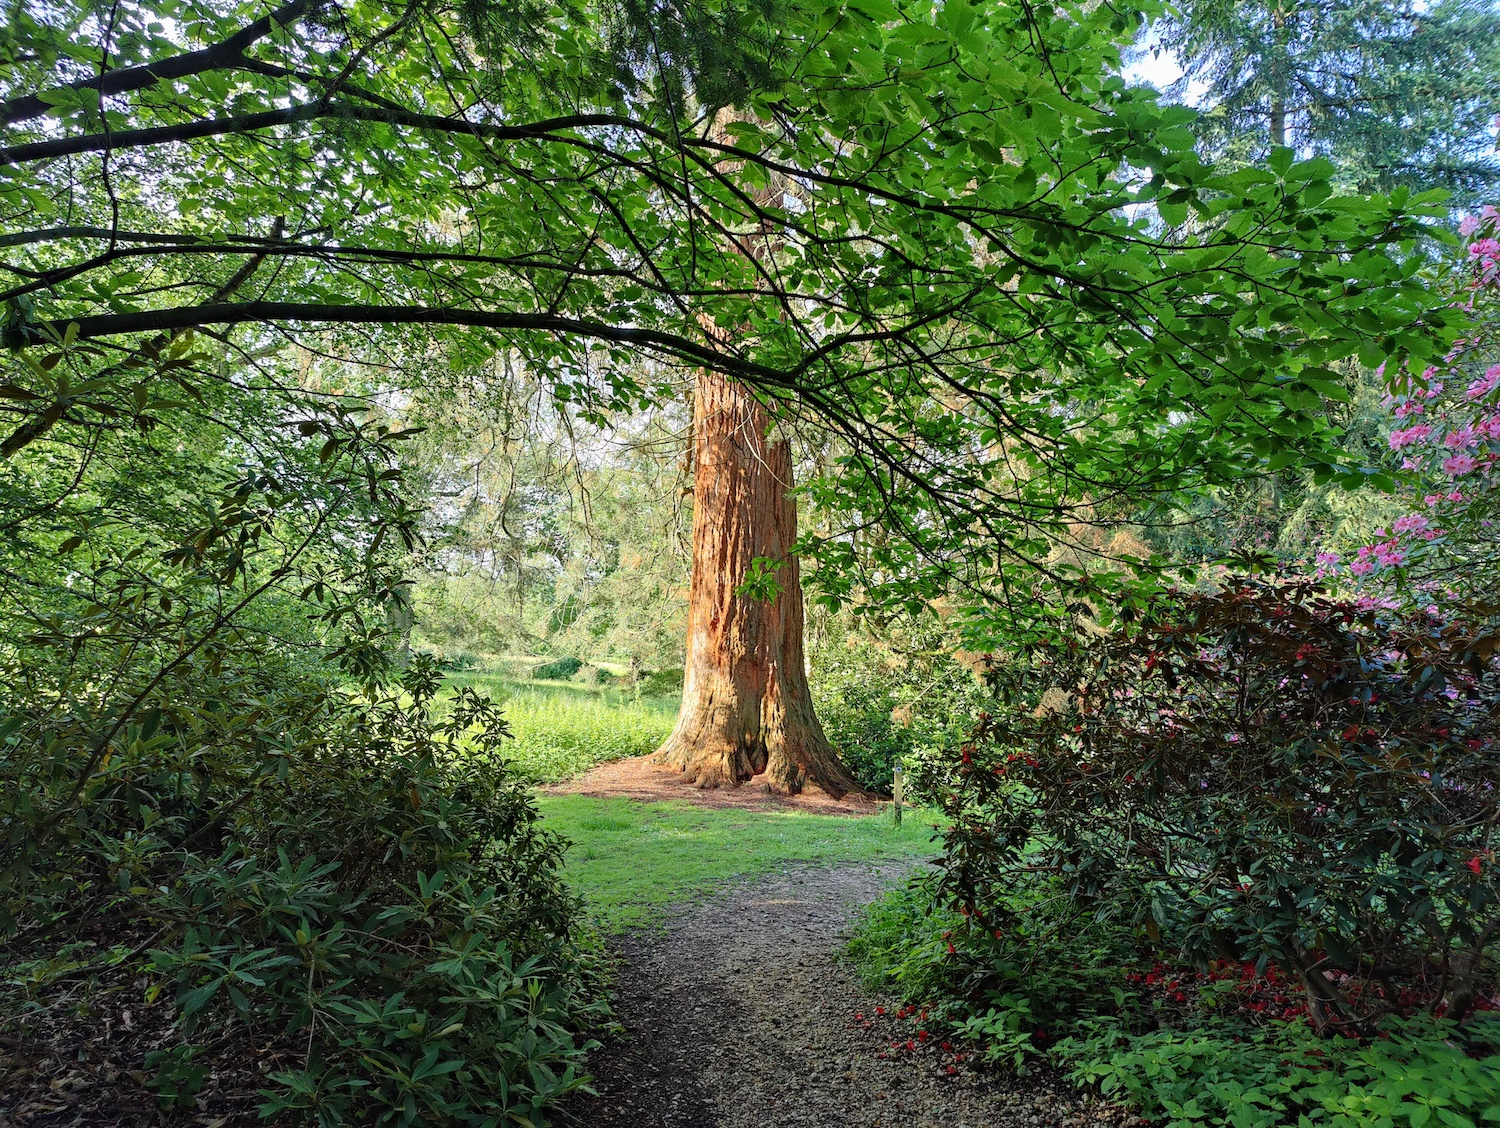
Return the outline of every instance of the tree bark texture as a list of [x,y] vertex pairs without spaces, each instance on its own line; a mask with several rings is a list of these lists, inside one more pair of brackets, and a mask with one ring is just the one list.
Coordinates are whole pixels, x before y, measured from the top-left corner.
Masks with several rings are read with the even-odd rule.
[[[701,789],[736,785],[759,778],[775,792],[794,795],[810,783],[837,798],[856,788],[828,741],[815,714],[806,678],[803,648],[804,613],[798,560],[787,553],[797,538],[789,445],[766,439],[767,413],[745,387],[706,370],[698,375],[694,408],[694,495],[693,550],[684,694],[676,729],[657,753],[657,762],[676,768]],[[734,594],[757,556],[786,561],[776,576],[783,589],[771,603]]]

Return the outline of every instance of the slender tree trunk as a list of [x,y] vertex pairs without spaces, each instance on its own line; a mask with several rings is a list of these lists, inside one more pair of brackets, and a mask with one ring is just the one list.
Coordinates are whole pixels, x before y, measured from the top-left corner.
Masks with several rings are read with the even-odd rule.
[[[676,729],[657,753],[657,762],[676,768],[700,788],[731,787],[758,777],[774,791],[794,795],[810,782],[836,798],[856,788],[826,738],[813,708],[806,678],[803,649],[803,606],[798,560],[787,553],[796,538],[796,508],[790,495],[792,472],[788,443],[767,441],[767,412],[745,388],[711,372],[698,375],[694,409],[695,458],[693,552],[684,694]],[[776,576],[783,589],[773,602],[735,595],[756,556],[787,561]]]
[[1275,40],[1277,47],[1276,69],[1280,72],[1273,75],[1277,88],[1272,98],[1269,119],[1270,144],[1274,147],[1284,147],[1286,143],[1287,92],[1289,87],[1292,68],[1286,34],[1287,22],[1285,10],[1279,6],[1272,13]]

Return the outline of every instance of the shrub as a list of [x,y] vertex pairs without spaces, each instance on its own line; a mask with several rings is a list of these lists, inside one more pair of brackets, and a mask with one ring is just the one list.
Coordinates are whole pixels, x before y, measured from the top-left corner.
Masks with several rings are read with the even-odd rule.
[[[963,738],[989,700],[989,694],[944,646],[952,641],[940,636],[898,637],[896,643],[876,642],[851,631],[841,632],[818,647],[813,658],[812,687],[817,712],[825,732],[841,759],[861,786],[879,793],[889,793],[896,761],[902,761],[915,796],[922,799],[923,762]],[[896,644],[911,648],[899,651]]]
[[569,680],[583,668],[584,664],[579,658],[569,656],[561,658],[545,663],[534,668],[531,673],[532,678],[538,680]]
[[684,681],[684,671],[678,668],[654,671],[645,675],[639,680],[639,692],[642,697],[659,696],[667,696],[682,692]]
[[1083,1028],[1078,1025],[1105,1015],[1118,1022],[1120,1029],[1144,1029],[1154,1021],[1149,1001],[1129,989],[1131,970],[1144,958],[1126,931],[1094,924],[1084,915],[1073,911],[1051,882],[1019,886],[1005,906],[1015,925],[996,934],[974,926],[972,916],[937,902],[935,883],[930,880],[892,893],[866,910],[848,945],[868,987],[891,992],[904,1002],[928,1007],[952,1027],[952,1036],[978,1044],[985,1059],[1023,1070],[1059,1037]]
[[1110,1032],[1058,1044],[1058,1055],[1070,1064],[1069,1077],[1076,1083],[1095,1085],[1107,1096],[1125,1100],[1168,1128],[1194,1128],[1209,1123],[1235,1128],[1272,1128],[1291,1123],[1303,1128],[1368,1128],[1396,1124],[1472,1127],[1500,1119],[1500,1030],[1484,1030],[1482,1038],[1465,1037],[1452,1023],[1429,1021],[1393,1022],[1382,1040],[1369,1044],[1346,1038],[1318,1039],[1303,1025],[1239,1032],[1161,1030],[1133,1037]]
[[1011,904],[1019,926],[998,936],[973,927],[961,913],[934,905],[930,887],[894,891],[867,909],[848,945],[867,986],[895,994],[906,1005],[887,1018],[920,1013],[921,1025],[964,1058],[975,1056],[1021,1071],[1045,1058],[1077,1084],[1092,1087],[1169,1128],[1222,1124],[1234,1128],[1387,1128],[1394,1123],[1474,1127],[1500,1117],[1500,1023],[1487,1013],[1462,1026],[1447,1019],[1386,1017],[1373,1039],[1319,1036],[1303,1017],[1284,1021],[1287,980],[1240,965],[1217,965],[1206,972],[1156,958],[1117,922],[1102,925],[1072,914],[1065,899],[1020,895]]
[[576,902],[558,876],[562,840],[540,828],[527,786],[508,771],[499,748],[507,732],[494,707],[470,690],[460,690],[442,722],[429,713],[441,674],[433,661],[418,655],[393,693],[361,700],[325,680],[194,666],[162,684],[127,746],[74,795],[89,742],[59,730],[50,712],[10,713],[0,720],[1,823],[12,845],[22,842],[21,875],[4,894],[11,925],[3,947],[6,1023],[43,1057],[67,1038],[73,1009],[110,1013],[145,994],[134,1039],[116,1040],[103,1061],[93,1054],[94,1087],[110,1093],[109,1077],[142,1073],[163,1106],[242,1110],[260,1087],[262,1116],[326,1125],[375,1118],[391,1123],[543,1124],[547,1106],[585,1082],[580,1029],[597,1018],[591,957],[578,945]]
[[1239,582],[1223,593],[1157,600],[1126,630],[1043,645],[995,673],[1010,705],[980,726],[952,763],[945,890],[987,933],[1019,926],[1013,890],[1045,875],[1077,911],[1139,931],[1143,939],[1200,965],[1226,958],[1284,970],[1320,1025],[1425,1009],[1462,1018],[1494,985],[1490,948],[1500,929],[1494,833],[1497,820],[1497,635],[1494,622],[1387,616],[1330,598],[1312,585]]

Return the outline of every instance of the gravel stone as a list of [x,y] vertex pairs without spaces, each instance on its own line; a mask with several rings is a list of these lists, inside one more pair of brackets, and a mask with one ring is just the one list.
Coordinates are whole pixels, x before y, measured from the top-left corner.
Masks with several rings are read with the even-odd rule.
[[[1126,1111],[1074,1090],[1054,1074],[1035,1070],[1024,1077],[978,1069],[966,1060],[949,1075],[953,1055],[942,1053],[935,1037],[912,1052],[890,1049],[891,1040],[915,1036],[911,1022],[894,1019],[895,1003],[864,991],[839,952],[855,911],[910,874],[909,864],[865,865],[787,871],[741,884],[704,904],[667,911],[661,931],[632,933],[618,945],[619,978],[613,1003],[624,1035],[609,1037],[589,1062],[598,1096],[579,1095],[564,1106],[564,1117],[588,1128],[1075,1128],[1141,1123]],[[868,1030],[853,1016],[863,1013],[873,1026]],[[875,1007],[884,1005],[888,1015],[875,1019]]]

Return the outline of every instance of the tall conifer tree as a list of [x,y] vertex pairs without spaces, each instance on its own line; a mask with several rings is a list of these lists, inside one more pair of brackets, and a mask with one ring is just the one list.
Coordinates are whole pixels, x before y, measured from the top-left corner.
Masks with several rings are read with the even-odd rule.
[[1493,121],[1500,110],[1500,7],[1488,0],[1442,0],[1430,5],[1397,0],[1183,0],[1176,19],[1165,26],[1158,42],[1177,54],[1186,72],[1175,93],[1200,87],[1206,111],[1200,126],[1202,140],[1217,157],[1247,163],[1261,159],[1278,144],[1333,159],[1346,185],[1367,192],[1397,186],[1449,189],[1459,205],[1491,201],[1500,185],[1500,159],[1496,159]]

